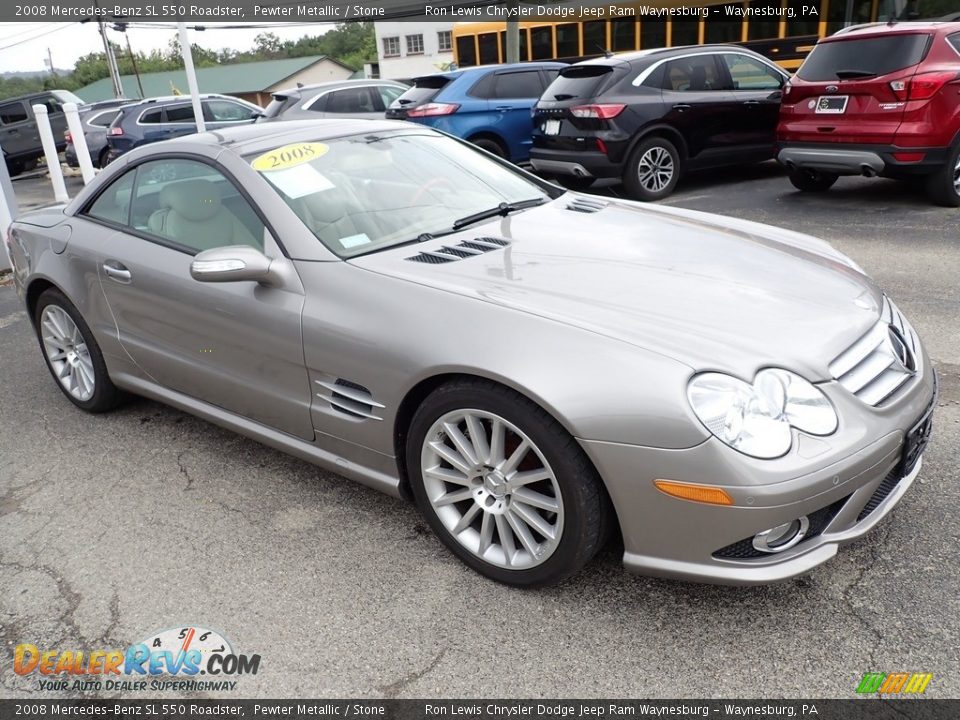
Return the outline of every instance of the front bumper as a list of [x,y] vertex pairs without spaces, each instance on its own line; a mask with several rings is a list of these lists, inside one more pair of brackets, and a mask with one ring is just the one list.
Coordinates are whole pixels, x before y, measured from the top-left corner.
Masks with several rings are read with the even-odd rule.
[[[947,148],[916,148],[885,145],[853,145],[834,143],[786,143],[780,142],[777,158],[779,163],[789,169],[803,169],[834,173],[839,175],[894,176],[930,174],[946,162]],[[906,161],[897,158],[901,153],[920,154],[923,159]]]
[[534,169],[539,173],[587,178],[606,178],[619,177],[622,172],[621,164],[611,161],[604,153],[597,151],[581,151],[555,150],[535,147],[531,149],[530,162]]
[[[618,516],[625,550],[623,559],[626,569],[643,574],[693,581],[741,585],[764,584],[802,575],[833,557],[840,546],[861,537],[883,519],[901,499],[920,472],[921,461],[904,468],[905,440],[931,416],[936,402],[936,375],[930,366],[885,418],[870,418],[888,431],[859,449],[837,459],[823,439],[799,437],[792,457],[774,461],[752,461],[712,438],[692,448],[673,450],[581,440],[581,445],[594,462],[605,482]],[[803,540],[781,553],[757,552],[750,541],[758,533],[805,516],[810,520],[810,530]],[[673,498],[655,489],[655,479],[693,482],[723,488],[733,500],[732,506],[711,505]],[[876,438],[869,422],[837,432]],[[776,470],[778,463],[799,469],[806,462],[807,472],[795,474]],[[813,468],[805,458],[825,458]]]

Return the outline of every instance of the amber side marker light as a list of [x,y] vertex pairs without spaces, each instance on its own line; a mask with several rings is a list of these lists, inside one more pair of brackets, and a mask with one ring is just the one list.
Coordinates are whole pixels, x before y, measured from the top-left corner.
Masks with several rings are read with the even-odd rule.
[[655,486],[662,492],[673,497],[700,503],[730,506],[734,504],[732,498],[721,488],[658,479],[654,481]]

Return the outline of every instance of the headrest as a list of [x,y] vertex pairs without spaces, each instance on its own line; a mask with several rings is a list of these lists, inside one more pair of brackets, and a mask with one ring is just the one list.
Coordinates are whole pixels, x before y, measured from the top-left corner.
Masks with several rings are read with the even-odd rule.
[[161,190],[159,198],[162,207],[167,207],[175,211],[187,220],[196,221],[206,220],[217,214],[221,206],[221,198],[218,188],[213,182],[203,179],[191,179],[173,183],[166,186]]

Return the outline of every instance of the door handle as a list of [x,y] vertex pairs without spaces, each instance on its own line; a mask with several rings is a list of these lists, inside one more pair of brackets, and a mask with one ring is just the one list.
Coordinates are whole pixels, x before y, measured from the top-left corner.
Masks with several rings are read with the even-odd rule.
[[758,100],[748,100],[743,102],[744,105],[749,106],[756,106],[760,105],[760,101]]
[[677,110],[681,112],[691,109],[691,105],[682,103],[673,105],[673,109]]
[[105,273],[109,278],[122,283],[129,283],[132,279],[132,274],[127,268],[120,264],[113,261],[110,261],[103,263],[102,267]]
[[509,106],[497,106],[496,105],[495,110],[502,112],[508,111],[512,108]]

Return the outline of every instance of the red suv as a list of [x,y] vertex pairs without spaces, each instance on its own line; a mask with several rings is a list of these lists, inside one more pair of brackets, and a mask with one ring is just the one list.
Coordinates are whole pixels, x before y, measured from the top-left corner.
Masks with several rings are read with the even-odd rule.
[[914,178],[925,182],[931,199],[938,204],[960,207],[960,22],[928,23],[908,22],[851,27],[819,42],[784,90],[778,128],[778,161],[788,169],[792,183],[803,191],[824,191],[842,175],[854,175]]

